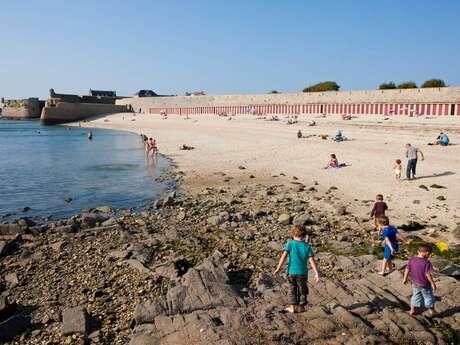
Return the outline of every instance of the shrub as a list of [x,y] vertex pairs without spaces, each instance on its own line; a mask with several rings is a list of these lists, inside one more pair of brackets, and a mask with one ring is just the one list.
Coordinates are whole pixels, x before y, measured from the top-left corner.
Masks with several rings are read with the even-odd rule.
[[380,84],[379,89],[381,90],[392,89],[396,89],[396,86],[394,82],[392,81],[388,82],[387,82]]
[[446,87],[446,86],[445,82],[441,79],[430,79],[426,81],[421,85],[421,88],[433,88]]
[[278,94],[281,93],[276,90],[273,90],[268,93],[270,94]]
[[325,81],[310,86],[303,89],[303,92],[316,92],[333,91],[337,91],[341,88],[340,87],[335,81]]
[[397,86],[398,89],[412,89],[417,88],[417,86],[415,82],[411,81],[407,81],[402,83]]

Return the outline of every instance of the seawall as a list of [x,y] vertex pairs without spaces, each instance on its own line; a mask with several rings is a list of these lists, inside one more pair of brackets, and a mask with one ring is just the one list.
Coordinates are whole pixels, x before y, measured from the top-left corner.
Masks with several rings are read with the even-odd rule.
[[31,98],[30,99],[16,100],[6,100],[5,105],[2,109],[1,115],[3,118],[16,119],[36,119],[40,118],[41,112],[46,102]]
[[406,89],[386,90],[350,91],[340,91],[305,93],[268,94],[183,96],[167,97],[150,97],[128,98],[117,100],[115,104],[130,105],[135,112],[158,114],[163,112],[173,114],[214,114],[218,113],[237,114],[251,113],[256,114],[374,114],[379,115],[390,114],[408,115],[412,114],[423,115],[460,115],[460,87],[446,87],[444,88]]
[[45,106],[42,111],[40,118],[41,123],[45,125],[61,124],[78,121],[94,116],[114,113],[127,112],[129,111],[126,105],[104,104],[76,103],[69,103],[61,102],[51,106]]

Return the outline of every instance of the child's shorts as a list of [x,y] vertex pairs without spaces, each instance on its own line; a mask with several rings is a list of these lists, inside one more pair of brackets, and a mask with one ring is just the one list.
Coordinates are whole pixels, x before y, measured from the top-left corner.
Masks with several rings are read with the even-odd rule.
[[435,299],[432,288],[430,286],[428,287],[421,287],[413,286],[412,289],[411,305],[415,307],[421,307],[422,305],[422,301],[425,308],[430,308],[428,309],[434,308]]
[[390,250],[389,246],[385,245],[384,248],[384,259],[386,260],[390,260],[395,259],[393,258],[396,256],[392,255],[391,248]]

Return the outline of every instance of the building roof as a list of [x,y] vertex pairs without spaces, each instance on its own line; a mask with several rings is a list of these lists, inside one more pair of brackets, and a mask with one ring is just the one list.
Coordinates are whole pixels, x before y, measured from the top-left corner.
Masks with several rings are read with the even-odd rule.
[[111,97],[116,98],[116,91],[102,90],[94,90],[90,89],[89,91],[89,95],[91,96],[102,97]]
[[154,97],[159,95],[152,90],[139,90],[136,94],[135,92],[135,96],[142,97]]

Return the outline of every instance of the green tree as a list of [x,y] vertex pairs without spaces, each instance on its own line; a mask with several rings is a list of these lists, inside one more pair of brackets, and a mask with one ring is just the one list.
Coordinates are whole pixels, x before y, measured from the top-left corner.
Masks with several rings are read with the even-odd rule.
[[303,89],[303,92],[318,92],[333,91],[337,91],[341,88],[340,87],[335,81],[325,81],[307,87]]
[[415,82],[411,81],[407,81],[402,83],[397,86],[398,89],[412,89],[417,88],[417,86]]
[[379,89],[382,90],[392,89],[396,89],[396,86],[394,82],[392,81],[388,82],[385,82],[379,85]]
[[276,90],[273,90],[268,93],[270,94],[278,94],[281,93]]
[[421,85],[421,88],[433,88],[446,87],[446,86],[445,82],[441,79],[430,79],[426,81]]

